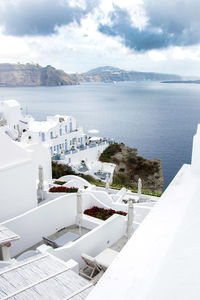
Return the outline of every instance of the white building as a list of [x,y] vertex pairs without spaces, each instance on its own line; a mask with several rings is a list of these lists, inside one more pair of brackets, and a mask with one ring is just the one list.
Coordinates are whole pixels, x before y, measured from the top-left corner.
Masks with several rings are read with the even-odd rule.
[[15,100],[11,99],[13,100],[1,101],[0,104],[0,115],[6,120],[8,127],[9,125],[12,129],[16,129],[16,128],[19,123],[23,118],[21,113],[21,109],[19,103]]
[[16,100],[10,99],[12,100],[2,101],[0,103],[0,126],[4,125],[4,129],[9,136],[14,140],[15,140],[19,139],[20,135],[24,127],[25,129],[27,123],[23,115],[22,116],[21,108],[19,104]]
[[23,149],[13,141],[0,129],[0,145],[1,143],[0,152],[0,221],[6,220],[12,217],[14,217],[24,212],[37,206],[36,181],[33,172],[34,167],[31,152],[27,151]]
[[42,167],[43,173],[44,189],[48,189],[49,184],[52,180],[51,161],[50,153],[48,147],[43,144],[34,143],[30,144],[26,143],[20,143],[12,140],[5,132],[5,127],[1,125],[0,130],[0,186],[0,222],[7,219],[14,217],[31,209],[37,206],[38,202],[37,197],[37,190],[39,179],[39,167]]
[[[87,169],[90,175],[95,176],[95,166],[101,153],[107,148],[111,140],[105,138],[95,137],[88,137],[83,131],[83,129],[78,127],[75,117],[64,115],[47,116],[46,121],[37,121],[31,116],[22,114],[22,110],[19,104],[16,100],[8,100],[0,102],[0,125],[3,126],[4,132],[8,134],[10,138],[21,143],[24,148],[26,144],[26,148],[36,147],[36,144],[42,144],[50,150],[51,159],[58,160],[64,164],[68,164],[75,168],[75,171],[80,172],[79,169],[83,160],[87,165]],[[114,170],[115,165],[109,173],[112,174]]]
[[64,154],[68,151],[76,148],[85,146],[87,140],[82,128],[78,128],[76,120],[72,116],[58,115],[53,116],[48,116],[46,120],[41,122],[33,120],[35,119],[30,118],[28,122],[28,130],[23,133],[21,141],[32,142],[41,142],[45,143],[49,146],[51,153],[52,157],[56,155]]
[[19,103],[15,100],[0,101],[0,120],[6,132],[12,139],[25,142],[32,143],[39,143],[41,142],[47,144],[49,147],[51,152],[51,156],[62,154],[70,150],[76,149],[78,147],[84,147],[87,141],[87,136],[83,133],[83,129],[77,127],[77,123],[74,117],[70,116],[63,115],[47,116],[46,121],[35,121],[33,117],[29,116],[23,116]]

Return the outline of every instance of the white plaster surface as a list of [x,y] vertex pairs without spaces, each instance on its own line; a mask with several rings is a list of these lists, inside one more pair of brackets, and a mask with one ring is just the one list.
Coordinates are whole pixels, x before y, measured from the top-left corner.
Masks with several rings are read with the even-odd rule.
[[37,203],[37,198],[35,184],[35,178],[33,170],[34,168],[31,153],[21,148],[17,143],[13,141],[0,129],[0,139],[1,143],[0,152],[0,220],[1,222],[5,220],[16,216],[34,207],[36,207]]
[[200,295],[199,274],[200,276],[200,243],[198,237],[200,233],[200,220],[199,216],[200,208],[200,204],[198,196],[200,192],[199,177],[192,172],[192,168],[188,165],[184,165],[165,192],[161,198],[156,204],[111,266],[88,297],[87,300],[107,299],[167,300],[172,299],[178,300],[199,299]]

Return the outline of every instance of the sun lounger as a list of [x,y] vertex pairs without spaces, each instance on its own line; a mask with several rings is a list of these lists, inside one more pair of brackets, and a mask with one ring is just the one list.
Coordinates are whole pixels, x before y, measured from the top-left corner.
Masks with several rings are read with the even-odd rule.
[[100,269],[105,271],[111,264],[115,258],[117,256],[118,252],[113,250],[109,248],[107,248],[95,257],[95,261],[100,268]]
[[85,266],[80,270],[79,274],[86,278],[90,280],[94,278],[101,270],[96,263],[94,258],[88,255],[83,253],[81,256],[85,263]]
[[54,248],[56,248],[61,247],[70,242],[74,241],[80,237],[80,235],[70,232],[68,232],[64,234],[58,238],[54,240],[52,240],[46,237],[43,237],[43,242],[44,240],[45,244],[52,246]]
[[94,258],[86,254],[82,254],[81,256],[85,263],[85,264],[84,268],[80,270],[79,274],[88,279],[96,281],[95,278],[100,278],[102,274],[110,265],[116,256],[119,253],[109,248],[107,248],[99,254]]

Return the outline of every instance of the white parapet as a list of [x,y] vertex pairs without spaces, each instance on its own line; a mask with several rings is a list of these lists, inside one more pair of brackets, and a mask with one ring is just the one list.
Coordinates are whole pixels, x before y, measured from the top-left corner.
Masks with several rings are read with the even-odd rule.
[[192,163],[191,161],[192,167],[192,171],[195,173],[200,175],[200,125],[199,123],[197,130],[197,132],[193,139],[192,157]]

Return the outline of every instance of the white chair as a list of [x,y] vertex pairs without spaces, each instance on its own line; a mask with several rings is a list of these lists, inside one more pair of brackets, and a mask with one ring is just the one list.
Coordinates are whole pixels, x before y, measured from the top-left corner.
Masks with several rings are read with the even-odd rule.
[[86,278],[90,280],[93,280],[93,282],[97,282],[97,279],[101,277],[101,276],[111,264],[115,258],[117,256],[118,252],[113,250],[109,248],[107,248],[100,253],[94,258],[86,254],[82,254],[81,256],[85,263],[85,266],[80,270],[79,274]]
[[81,256],[85,263],[85,266],[80,270],[79,274],[87,279],[91,280],[92,279],[98,274],[101,270],[96,263],[94,258],[88,255],[83,253]]

